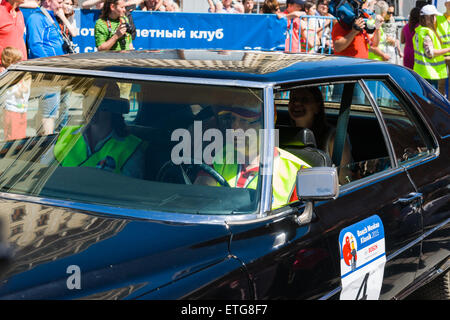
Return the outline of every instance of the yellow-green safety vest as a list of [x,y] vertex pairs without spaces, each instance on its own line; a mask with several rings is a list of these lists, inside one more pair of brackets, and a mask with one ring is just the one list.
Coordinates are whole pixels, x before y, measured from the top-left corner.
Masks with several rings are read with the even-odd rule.
[[434,49],[437,50],[442,49],[442,47],[438,37],[435,32],[431,28],[420,26],[415,29],[415,34],[413,39],[414,51],[414,70],[425,79],[433,80],[437,80],[447,78],[447,69],[444,56],[442,55],[429,59],[425,54],[423,45],[425,36],[428,35],[432,40]]
[[[386,44],[385,46],[386,38],[385,34],[382,28],[380,28],[380,38],[378,48],[384,52],[385,52]],[[374,53],[369,50],[369,59],[378,60],[383,61],[383,58],[379,55],[375,53]]]
[[[286,151],[276,147],[273,165],[273,171],[272,186],[273,190],[272,209],[275,209],[287,204],[292,196],[296,183],[296,179],[298,170],[303,167],[306,168],[311,166],[297,157]],[[240,167],[238,163],[226,164],[224,160],[221,164],[215,162],[213,166],[216,171],[224,177],[231,187],[236,187],[238,178],[240,173]],[[254,175],[245,187],[251,189],[256,189],[258,182],[258,174]]]
[[106,161],[109,156],[114,162],[114,173],[121,173],[122,168],[141,143],[143,141],[134,135],[129,135],[120,140],[112,138],[107,141],[99,151],[95,152],[88,157],[86,143],[82,135],[82,125],[80,126],[66,126],[61,131],[54,147],[54,156],[61,166],[66,167],[77,167],[81,166],[92,167],[101,167],[102,161]]
[[[437,25],[436,29],[437,33],[441,40],[443,49],[444,48],[446,48],[450,47],[450,24],[446,17],[444,15],[440,15],[436,17]],[[447,53],[446,56],[450,54],[450,53]]]

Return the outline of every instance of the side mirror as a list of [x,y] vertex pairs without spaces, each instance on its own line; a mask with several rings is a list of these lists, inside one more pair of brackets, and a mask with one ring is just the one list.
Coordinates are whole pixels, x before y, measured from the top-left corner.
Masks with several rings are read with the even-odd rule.
[[335,167],[315,167],[311,168],[306,168],[298,170],[296,185],[297,195],[299,200],[308,201],[335,199],[338,197],[339,191],[338,175]]

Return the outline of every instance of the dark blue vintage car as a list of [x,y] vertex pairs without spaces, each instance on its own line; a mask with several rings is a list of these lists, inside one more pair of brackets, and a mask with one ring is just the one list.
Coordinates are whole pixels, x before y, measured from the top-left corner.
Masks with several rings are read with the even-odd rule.
[[[0,299],[401,299],[411,297],[449,299],[450,213],[450,103],[412,70],[386,63],[334,56],[245,51],[170,50],[79,54],[26,61],[13,66],[0,76],[0,97],[3,126],[0,130],[0,217],[1,227]],[[309,125],[298,120],[309,115]]]

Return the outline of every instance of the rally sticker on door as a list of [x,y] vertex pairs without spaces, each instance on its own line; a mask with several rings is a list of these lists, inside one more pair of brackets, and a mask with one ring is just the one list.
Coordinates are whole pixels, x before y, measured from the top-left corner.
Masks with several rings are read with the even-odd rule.
[[375,300],[379,298],[381,289],[386,259],[385,248],[385,241],[384,228],[381,220],[376,214],[342,230],[339,235],[340,253],[340,262],[342,289],[340,299],[345,300]]

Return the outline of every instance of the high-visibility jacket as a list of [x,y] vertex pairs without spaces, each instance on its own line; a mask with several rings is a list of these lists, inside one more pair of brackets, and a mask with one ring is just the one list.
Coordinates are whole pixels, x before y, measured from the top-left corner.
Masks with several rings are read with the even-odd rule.
[[[386,40],[386,36],[382,28],[379,29],[380,33],[380,38],[378,48],[384,52],[385,52],[386,46],[385,44]],[[369,59],[378,60],[383,61],[383,58],[379,55],[375,53],[374,53],[369,50]]]
[[[310,167],[307,163],[288,152],[275,147],[274,156],[272,182],[273,193],[272,204],[272,209],[278,208],[290,202],[295,190],[297,173],[299,169]],[[240,165],[236,163],[226,164],[224,160],[220,164],[215,162],[213,166],[216,171],[224,177],[231,187],[237,187],[238,182],[241,173],[241,169]],[[249,176],[244,186],[245,188],[256,189],[258,184],[258,179],[259,173],[256,171],[254,175]],[[225,152],[223,154],[225,157]]]
[[435,32],[431,28],[420,26],[415,29],[415,34],[413,38],[414,52],[414,70],[425,79],[434,80],[442,79],[447,78],[447,69],[444,56],[442,55],[431,58],[431,59],[426,56],[424,50],[424,38],[428,35],[432,40],[434,49],[437,50],[442,49],[442,47],[438,37]]
[[[436,17],[437,22],[437,26],[436,28],[437,34],[440,38],[442,43],[442,48],[446,48],[450,47],[450,24],[446,17],[443,15],[441,15]],[[450,53],[445,54],[450,56]]]
[[143,141],[134,135],[129,135],[120,140],[111,137],[103,146],[100,150],[88,156],[87,151],[87,146],[82,134],[81,130],[83,126],[66,126],[61,130],[54,148],[54,156],[61,166],[66,167],[77,167],[81,166],[103,168],[106,166],[116,173],[121,173],[122,168],[141,143]]

